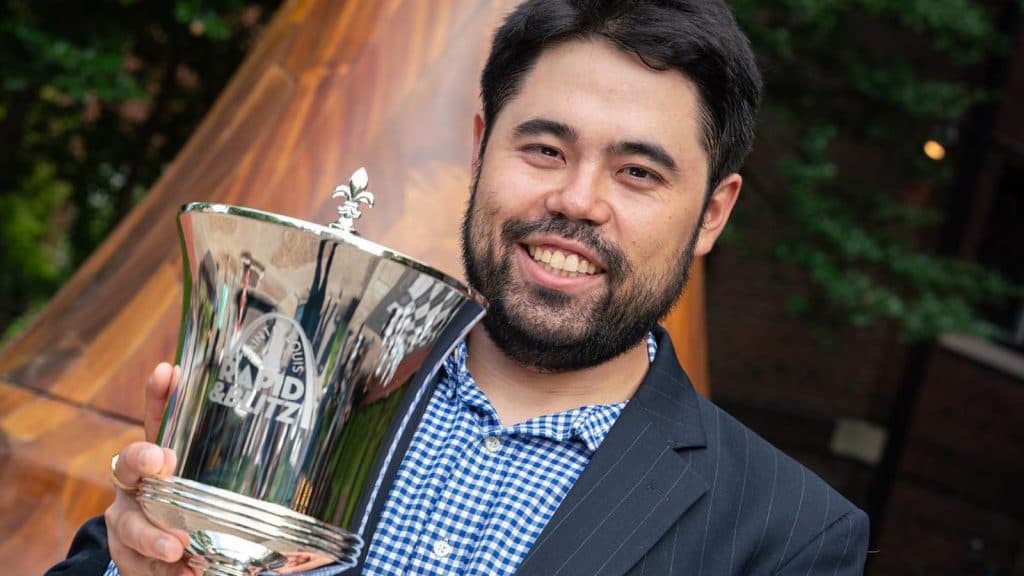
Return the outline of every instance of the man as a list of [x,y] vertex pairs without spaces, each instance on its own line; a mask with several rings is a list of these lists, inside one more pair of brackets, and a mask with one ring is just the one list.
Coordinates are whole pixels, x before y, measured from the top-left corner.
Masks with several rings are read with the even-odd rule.
[[[426,385],[431,394],[393,467],[382,471],[386,494],[375,508],[361,567],[366,574],[861,574],[867,537],[867,517],[818,478],[695,393],[676,361],[668,336],[655,325],[682,292],[692,258],[709,252],[727,222],[743,182],[737,172],[751,145],[761,82],[750,48],[723,2],[707,0],[528,0],[511,15],[497,33],[482,79],[483,110],[475,118],[474,184],[463,224],[463,258],[469,283],[490,301],[489,313]],[[181,540],[151,525],[124,489],[101,521],[87,525],[57,574],[99,574],[112,558],[120,574],[187,574]],[[115,476],[129,491],[143,475],[171,472],[175,455],[141,442],[122,450]],[[159,412],[171,380],[171,367],[163,365],[153,374],[148,412]]]

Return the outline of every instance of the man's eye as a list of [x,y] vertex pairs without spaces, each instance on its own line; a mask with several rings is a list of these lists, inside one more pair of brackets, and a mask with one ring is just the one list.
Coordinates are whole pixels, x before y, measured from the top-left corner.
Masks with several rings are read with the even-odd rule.
[[523,152],[526,158],[531,162],[541,167],[550,167],[564,163],[564,157],[561,151],[557,148],[541,144],[536,144],[523,147]]
[[628,176],[638,179],[658,179],[657,175],[650,171],[644,168],[635,166],[631,166],[624,169]]

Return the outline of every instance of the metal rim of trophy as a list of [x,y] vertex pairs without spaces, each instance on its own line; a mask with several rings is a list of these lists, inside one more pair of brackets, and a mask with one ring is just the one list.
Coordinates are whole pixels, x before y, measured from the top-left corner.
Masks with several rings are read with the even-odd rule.
[[239,216],[276,224],[326,237],[338,242],[348,244],[375,256],[392,260],[441,281],[482,306],[486,306],[486,300],[480,295],[455,278],[415,258],[360,237],[357,233],[341,231],[307,221],[257,209],[232,205],[206,202],[191,202],[182,206],[179,212],[215,213]]
[[[364,543],[360,537],[282,506],[256,500],[225,490],[177,477],[147,477],[141,481],[137,498],[151,516],[163,517],[163,513],[204,519],[207,523],[216,524],[218,531],[251,542],[264,542],[273,541],[282,543],[294,553],[322,557],[326,554],[331,561],[347,566],[355,565]],[[244,575],[254,574],[253,569],[265,570],[277,567],[273,558],[280,549],[272,550],[268,547],[267,556],[254,563],[221,558],[215,567],[201,563],[193,565],[204,570],[203,574]]]

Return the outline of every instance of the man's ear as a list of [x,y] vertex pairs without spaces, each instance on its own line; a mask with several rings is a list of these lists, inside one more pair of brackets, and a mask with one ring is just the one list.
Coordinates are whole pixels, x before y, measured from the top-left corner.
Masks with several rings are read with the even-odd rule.
[[737,173],[732,173],[723,179],[711,194],[701,220],[697,224],[699,228],[699,234],[695,250],[696,255],[701,256],[710,252],[719,236],[723,232],[738,198],[742,183],[742,177]]
[[480,156],[485,124],[482,111],[478,111],[474,116],[473,125],[473,156],[472,161],[474,166],[482,160]]

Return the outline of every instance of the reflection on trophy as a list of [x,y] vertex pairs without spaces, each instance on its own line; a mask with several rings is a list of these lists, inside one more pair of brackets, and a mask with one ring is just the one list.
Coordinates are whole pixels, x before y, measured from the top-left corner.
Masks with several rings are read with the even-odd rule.
[[143,479],[138,497],[145,512],[158,526],[189,533],[189,562],[205,575],[251,575],[267,571],[290,573],[334,562],[354,565],[363,545],[356,516],[361,499],[369,497],[374,488],[373,465],[393,426],[405,425],[401,408],[408,381],[455,313],[466,305],[482,314],[482,302],[459,282],[423,264],[358,237],[352,229],[361,203],[373,205],[364,169],[334,193],[344,198],[337,223],[325,226],[240,207],[195,203],[183,206],[178,219],[185,266],[185,291],[178,353],[181,375],[163,420],[159,443],[174,450],[179,460],[173,477]]

